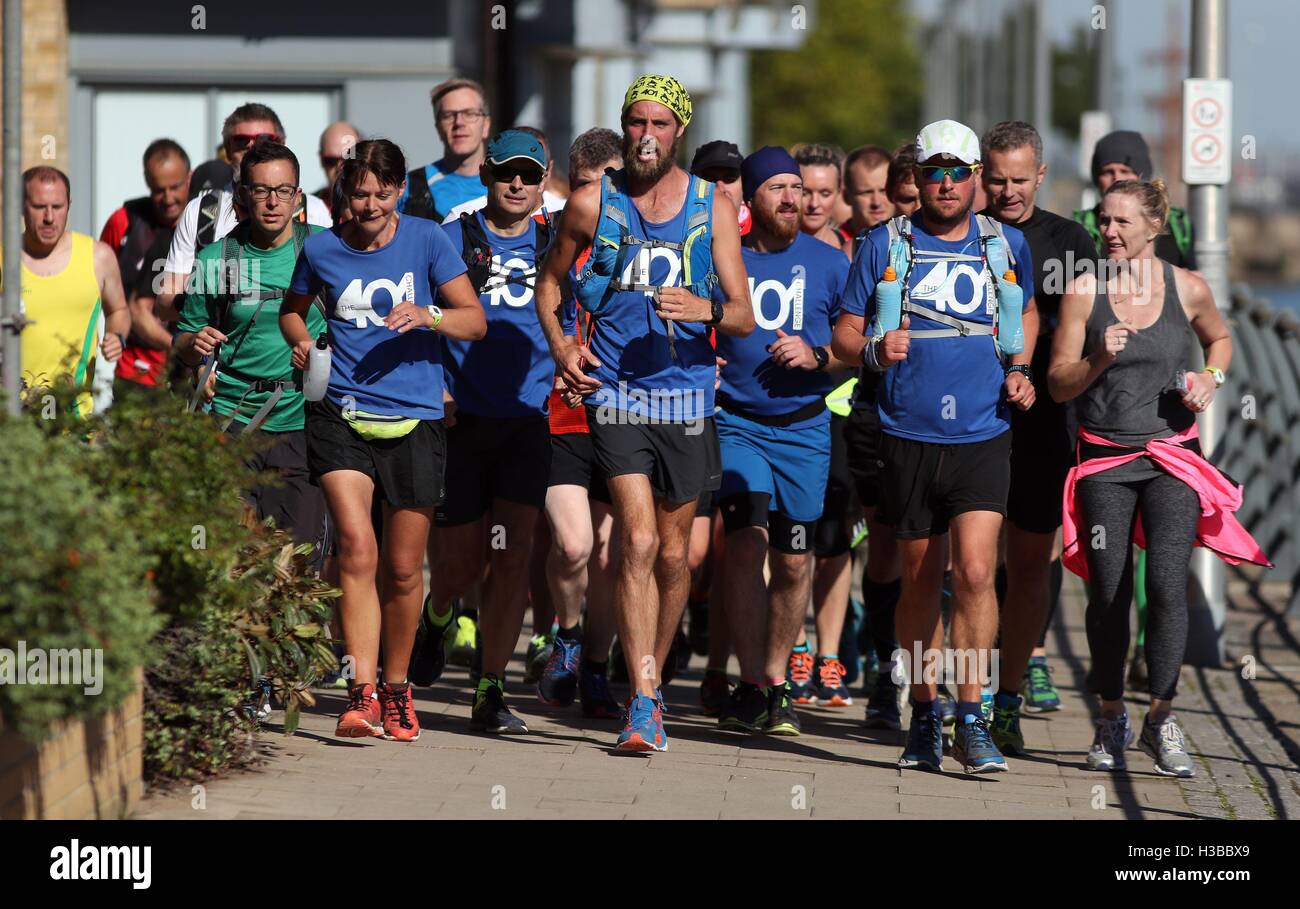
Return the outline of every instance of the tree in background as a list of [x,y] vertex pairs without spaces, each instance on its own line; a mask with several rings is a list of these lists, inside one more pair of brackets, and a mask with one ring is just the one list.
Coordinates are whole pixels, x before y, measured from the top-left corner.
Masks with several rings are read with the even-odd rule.
[[817,0],[813,28],[803,46],[795,51],[757,51],[750,58],[751,117],[754,147],[775,143],[788,148],[799,142],[833,143],[847,150],[869,142],[892,147],[914,138],[919,128],[920,102],[924,79],[913,37],[913,22],[905,3],[898,0]]
[[1095,51],[1089,29],[1085,23],[1080,23],[1072,32],[1068,43],[1051,47],[1052,125],[1064,135],[1075,140],[1079,138],[1082,113],[1092,109],[1092,79]]

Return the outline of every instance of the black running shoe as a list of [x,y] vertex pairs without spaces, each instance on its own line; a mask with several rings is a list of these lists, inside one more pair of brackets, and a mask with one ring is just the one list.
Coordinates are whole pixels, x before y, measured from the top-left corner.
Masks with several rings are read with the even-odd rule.
[[768,708],[769,696],[767,690],[747,682],[741,682],[732,693],[730,698],[719,719],[719,728],[740,732],[755,733],[761,732],[768,719]]
[[446,632],[454,626],[455,612],[443,626],[435,626],[429,619],[430,594],[426,596],[422,608],[408,671],[410,683],[422,687],[431,686],[439,679],[446,665]]
[[800,723],[791,696],[790,684],[788,681],[781,685],[769,688],[767,715],[762,731],[767,735],[796,736],[801,734]]
[[901,730],[900,690],[890,673],[880,671],[877,675],[866,709],[866,728],[897,730]]
[[506,705],[500,681],[490,680],[487,685],[479,689],[476,693],[470,721],[471,729],[495,734],[527,734],[529,730],[523,720],[512,713]]

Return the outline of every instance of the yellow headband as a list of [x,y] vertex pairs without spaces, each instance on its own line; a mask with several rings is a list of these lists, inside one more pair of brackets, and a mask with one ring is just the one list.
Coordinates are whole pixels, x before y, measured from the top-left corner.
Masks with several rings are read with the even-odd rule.
[[689,94],[679,81],[673,77],[650,74],[637,78],[628,89],[625,95],[622,110],[625,114],[630,106],[639,100],[649,100],[657,102],[669,108],[677,117],[684,127],[689,124],[692,114],[692,104]]

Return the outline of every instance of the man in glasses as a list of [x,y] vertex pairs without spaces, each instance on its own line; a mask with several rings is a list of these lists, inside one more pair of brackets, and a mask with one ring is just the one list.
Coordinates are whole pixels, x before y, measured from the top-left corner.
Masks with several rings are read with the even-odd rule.
[[486,142],[492,131],[485,91],[479,83],[470,79],[456,78],[441,83],[432,90],[431,97],[436,130],[444,150],[444,158],[408,172],[406,188],[399,200],[398,212],[431,219],[440,222],[458,205],[484,195],[485,187],[480,176],[480,169],[486,157]]
[[[566,199],[546,188],[550,182],[552,171],[552,166],[549,162],[542,183],[542,190],[539,208],[531,214],[535,217],[553,216],[563,209]],[[456,205],[442,218],[441,223],[448,224],[459,219],[461,213],[472,213],[482,210],[487,204],[486,186],[483,193],[467,202]],[[537,140],[548,157],[548,161],[553,161],[545,134],[539,129],[529,126],[514,126],[513,130],[525,133]]]
[[452,604],[483,577],[485,557],[490,565],[481,600],[482,667],[471,716],[471,728],[492,734],[528,733],[526,722],[511,713],[504,700],[505,669],[521,629],[526,606],[532,537],[546,498],[551,458],[551,439],[546,409],[555,368],[532,301],[537,270],[551,239],[550,225],[531,216],[539,204],[549,158],[539,139],[520,130],[505,130],[491,141],[480,174],[489,191],[486,207],[443,226],[454,247],[461,251],[487,318],[487,336],[473,343],[443,338],[446,388],[455,405],[455,422],[447,429],[446,496],[435,514],[437,532],[429,548],[432,587],[422,617],[424,646],[438,649],[452,618]]
[[[222,128],[223,145],[234,172],[231,183],[220,190],[207,192],[191,199],[178,220],[166,261],[164,278],[156,309],[158,317],[166,321],[177,318],[176,297],[185,290],[185,283],[194,265],[196,253],[206,246],[226,236],[239,222],[240,214],[236,209],[236,186],[239,180],[240,164],[252,146],[259,140],[281,143],[285,142],[285,131],[276,113],[266,105],[251,101],[235,109],[226,119]],[[305,196],[305,221],[323,227],[333,226],[329,208],[318,197]]]
[[[912,684],[911,730],[899,766],[940,771],[942,760],[941,720],[936,708],[938,673],[943,664],[940,595],[946,549],[941,538],[951,529],[954,604],[950,638],[957,657],[958,700],[953,754],[969,773],[1007,770],[981,709],[981,688],[997,670],[992,658],[998,622],[994,580],[997,545],[1010,485],[1010,406],[1026,409],[1034,403],[1034,388],[1027,374],[1037,333],[1032,260],[1021,231],[971,212],[980,160],[980,141],[966,125],[943,119],[922,129],[917,139],[916,177],[921,209],[909,219],[892,220],[870,232],[850,274],[835,335],[835,354],[883,375],[878,403],[881,424],[879,520],[894,527],[902,564],[902,587],[895,626]],[[1000,270],[1008,267],[1023,296],[1023,350],[1002,361],[994,330],[1010,331],[1015,290]],[[901,317],[896,325],[882,324],[877,310],[901,289]]]
[[351,155],[360,139],[360,135],[357,129],[347,121],[336,121],[328,126],[322,133],[320,137],[318,153],[320,164],[326,179],[326,184],[312,194],[318,198],[327,206],[333,206],[333,187],[345,159]]

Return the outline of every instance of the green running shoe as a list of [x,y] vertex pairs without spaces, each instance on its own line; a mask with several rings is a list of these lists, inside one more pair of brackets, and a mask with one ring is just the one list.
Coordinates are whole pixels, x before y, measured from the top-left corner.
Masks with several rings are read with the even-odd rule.
[[475,619],[464,615],[457,615],[451,634],[451,642],[448,657],[448,663],[458,666],[469,667],[473,661],[475,649],[477,625]]
[[1024,741],[1019,724],[1022,701],[1020,697],[1005,697],[999,692],[994,699],[991,725],[991,734],[994,743],[1004,755],[1023,755],[1025,751]]
[[730,698],[719,719],[719,728],[733,731],[749,733],[758,733],[762,732],[768,720],[768,711],[769,695],[767,690],[751,683],[741,682],[733,691]]
[[554,648],[554,640],[552,635],[548,634],[532,635],[526,650],[524,682],[528,684],[534,684],[540,680]]
[[1059,694],[1052,681],[1051,674],[1052,670],[1048,665],[1046,657],[1032,657],[1026,670],[1023,681],[1024,711],[1032,713],[1059,711],[1061,705]]
[[766,719],[761,730],[767,735],[796,736],[801,734],[800,723],[792,701],[790,684],[788,681],[780,686],[774,686],[768,689],[769,693]]

